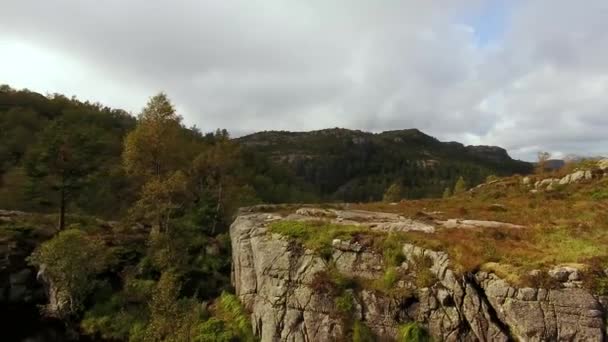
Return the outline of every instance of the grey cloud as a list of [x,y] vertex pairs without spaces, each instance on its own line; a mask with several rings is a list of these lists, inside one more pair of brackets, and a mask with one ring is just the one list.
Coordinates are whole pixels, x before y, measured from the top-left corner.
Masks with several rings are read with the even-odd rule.
[[[110,0],[102,2],[69,0],[46,1],[8,0],[0,13],[0,39],[17,39],[57,51],[86,62],[98,74],[121,80],[116,86],[125,92],[166,91],[178,106],[187,122],[208,130],[223,126],[237,133],[266,129],[303,130],[337,126],[378,131],[392,129],[416,127],[445,140],[502,145],[517,157],[531,159],[538,149],[569,153],[607,153],[608,147],[606,139],[608,99],[608,7],[603,0],[586,1],[582,4],[561,0],[513,1],[504,35],[491,46],[477,46],[475,33],[462,18],[490,0],[435,1],[359,0],[176,1]],[[95,92],[95,80],[81,86]],[[109,103],[115,107],[128,104]]]

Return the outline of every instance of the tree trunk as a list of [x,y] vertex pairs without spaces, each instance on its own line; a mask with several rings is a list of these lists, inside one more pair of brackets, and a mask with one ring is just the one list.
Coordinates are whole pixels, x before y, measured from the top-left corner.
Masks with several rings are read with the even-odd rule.
[[212,228],[212,230],[211,234],[214,235],[215,235],[216,227],[220,211],[221,207],[222,199],[222,184],[220,181],[219,186],[218,195],[218,199],[216,208],[216,212]]
[[65,188],[63,184],[62,183],[60,194],[60,213],[59,217],[58,230],[61,231],[65,228],[65,217],[66,209]]

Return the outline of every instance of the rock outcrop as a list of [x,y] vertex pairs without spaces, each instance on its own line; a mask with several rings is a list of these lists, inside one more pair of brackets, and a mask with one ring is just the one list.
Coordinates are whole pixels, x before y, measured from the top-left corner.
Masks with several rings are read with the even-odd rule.
[[[608,159],[604,159],[597,161],[596,165],[590,169],[581,170],[577,170],[560,178],[548,178],[537,180],[534,184],[534,190],[545,190],[550,191],[555,190],[556,187],[588,181],[597,178],[608,176]],[[524,177],[522,180],[522,184],[527,186],[531,185],[531,177]]]
[[[264,341],[328,341],[341,340],[348,336],[353,321],[357,320],[368,326],[379,340],[396,341],[399,326],[411,322],[417,322],[425,327],[436,340],[455,341],[506,341],[515,339],[523,341],[604,341],[606,308],[602,306],[601,299],[581,288],[565,288],[553,290],[534,288],[515,288],[494,274],[483,272],[459,274],[452,269],[448,255],[443,252],[429,250],[410,244],[403,244],[402,249],[405,260],[397,269],[409,276],[397,282],[389,294],[371,286],[356,286],[345,293],[352,301],[348,320],[337,309],[336,294],[326,288],[319,276],[327,272],[338,273],[347,278],[356,278],[368,285],[383,277],[387,269],[381,253],[359,241],[333,240],[330,258],[320,256],[295,241],[268,231],[268,224],[286,218],[278,214],[249,212],[241,214],[232,225],[230,231],[233,254],[233,283],[240,300],[250,312],[254,333]],[[290,220],[323,219],[334,222],[347,221],[360,222],[363,214],[365,224],[371,228],[387,222],[395,224],[394,217],[389,214],[372,215],[368,213],[324,210],[306,208],[288,216]],[[424,223],[412,221],[407,224],[413,226]],[[420,281],[424,275],[428,281]]]

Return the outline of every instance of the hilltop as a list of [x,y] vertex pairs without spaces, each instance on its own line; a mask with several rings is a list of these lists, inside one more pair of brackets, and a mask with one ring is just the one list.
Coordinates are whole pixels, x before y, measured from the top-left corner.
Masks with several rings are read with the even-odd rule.
[[397,182],[403,185],[405,198],[440,197],[446,188],[453,188],[456,181],[461,176],[471,185],[476,185],[484,181],[487,176],[492,175],[504,176],[517,173],[524,174],[531,172],[532,165],[523,161],[513,160],[503,148],[492,146],[468,146],[455,142],[442,142],[416,129],[407,129],[373,133],[337,128],[306,132],[269,131],[256,133],[235,139],[240,143],[255,152],[268,157],[276,163],[287,167],[300,179],[309,184],[326,200],[338,200],[348,202],[380,200],[386,189],[393,183]]
[[608,171],[608,160],[569,165],[557,172],[524,177],[516,176],[495,179],[450,198],[352,205],[254,207],[243,210],[232,226],[230,232],[233,249],[233,277],[237,295],[252,315],[253,332],[264,341],[292,340],[417,341],[437,340],[458,341],[562,340],[603,340],[606,334],[605,319],[608,309]]

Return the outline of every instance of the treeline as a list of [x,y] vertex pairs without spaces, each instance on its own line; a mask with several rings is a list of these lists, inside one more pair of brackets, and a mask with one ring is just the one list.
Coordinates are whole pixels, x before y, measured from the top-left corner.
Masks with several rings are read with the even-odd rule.
[[[124,111],[107,107],[97,103],[84,102],[58,94],[45,96],[26,90],[17,91],[7,86],[0,86],[0,208],[31,211],[52,212],[64,202],[67,212],[92,215],[115,220],[125,215],[135,201],[138,183],[126,173],[122,158],[125,136],[136,127],[137,119]],[[174,143],[182,145],[172,151],[174,159],[184,158],[192,160],[203,154],[208,160],[198,159],[199,163],[209,163],[222,162],[224,169],[216,171],[228,178],[223,198],[235,197],[235,187],[246,192],[247,203],[315,201],[316,197],[303,184],[298,182],[290,170],[270,162],[266,157],[252,151],[242,149],[230,139],[226,130],[204,133],[195,127],[185,127],[181,122],[177,129],[184,138]],[[224,209],[230,211],[242,203],[225,203]]]
[[[24,189],[22,206],[27,209],[44,208],[58,215],[57,234],[36,249],[29,260],[41,273],[53,294],[43,312],[63,320],[74,330],[98,339],[125,341],[253,341],[248,318],[236,297],[230,293],[230,241],[226,230],[237,208],[278,198],[302,198],[307,195],[300,190],[289,172],[253,153],[242,150],[223,129],[203,135],[197,128],[187,128],[166,95],[161,93],[151,98],[135,120],[125,113],[57,96],[48,97],[48,101],[64,101],[66,105],[48,113],[22,107],[9,109],[7,138],[16,139],[18,128],[30,129],[31,140],[21,152],[12,147],[5,152],[15,157],[6,166],[5,175],[20,169]],[[22,125],[18,114],[27,111],[40,123],[36,126]],[[26,232],[36,222],[12,223],[11,231]],[[94,217],[73,215],[84,213],[95,216],[102,215],[119,219],[117,223],[101,223]],[[8,89],[6,98],[37,95]]]
[[464,178],[468,185],[474,186],[484,181],[489,175],[504,176],[519,173],[525,174],[532,170],[531,164],[511,159],[504,149],[493,147],[466,147],[458,143],[444,143],[415,129],[385,132],[378,134],[342,129],[328,129],[314,132],[262,132],[237,139],[249,149],[273,159],[275,163],[289,168],[304,183],[309,184],[319,198],[324,201],[364,202],[382,200],[384,193],[391,184],[397,183],[403,189],[402,194],[403,198],[412,199],[434,197],[441,197],[447,187],[452,189],[460,177]]

